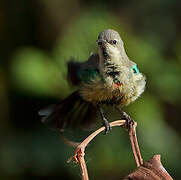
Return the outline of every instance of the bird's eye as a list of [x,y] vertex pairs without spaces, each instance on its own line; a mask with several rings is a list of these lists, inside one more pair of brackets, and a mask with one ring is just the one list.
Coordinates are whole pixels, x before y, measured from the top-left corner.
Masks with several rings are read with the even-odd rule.
[[113,44],[117,44],[117,41],[116,40],[112,40],[108,42],[113,45]]
[[115,40],[112,41],[113,44],[117,44],[117,41]]
[[100,41],[98,41],[98,45],[102,45],[102,42]]
[[139,74],[139,70],[137,66],[138,65],[134,65],[133,64],[132,69],[135,74]]

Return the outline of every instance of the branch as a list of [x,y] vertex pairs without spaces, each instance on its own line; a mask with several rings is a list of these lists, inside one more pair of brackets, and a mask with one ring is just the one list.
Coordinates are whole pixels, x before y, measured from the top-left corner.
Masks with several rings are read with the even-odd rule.
[[[126,180],[144,180],[142,179],[150,180],[154,180],[152,179],[159,180],[173,180],[172,178],[167,172],[162,165],[160,161],[160,155],[156,155],[151,158],[151,159],[144,163],[143,162],[139,148],[138,142],[136,134],[136,128],[137,124],[135,121],[132,125],[132,127],[129,131],[129,135],[131,143],[132,150],[133,152],[137,167],[138,168],[123,179]],[[80,167],[82,178],[82,180],[89,180],[87,169],[84,157],[85,153],[85,149],[89,142],[106,128],[102,127],[101,128],[97,130],[90,135],[81,143],[74,142],[69,140],[62,135],[64,134],[61,134],[61,138],[62,137],[64,142],[69,145],[75,147],[76,147],[74,155],[66,162],[70,163],[74,159],[77,164],[78,162]],[[127,127],[127,123],[126,120],[116,120],[118,121],[111,122],[110,125],[111,127],[118,126]]]
[[[155,179],[156,180],[173,180],[171,176],[169,175],[162,165],[160,161],[160,155],[156,155],[151,158],[151,159],[144,163],[143,162],[139,148],[138,142],[136,134],[136,128],[137,124],[136,122],[132,124],[132,128],[129,131],[129,135],[131,143],[132,150],[133,152],[137,167],[138,168],[123,179],[126,180],[141,180],[145,179],[147,180],[151,180]],[[61,138],[62,136],[64,142],[69,145],[74,147],[76,146],[75,152],[73,156],[66,162],[70,163],[74,159],[77,164],[78,162],[80,167],[82,178],[82,180],[89,180],[87,169],[84,157],[85,153],[85,149],[89,142],[106,128],[102,127],[101,128],[97,130],[90,135],[81,143],[79,143],[71,141],[64,137],[62,133],[61,134]],[[118,126],[127,127],[127,122],[124,120],[116,120],[118,121],[111,122],[110,125],[111,127]]]
[[[90,141],[100,133],[103,131],[104,131],[105,127],[101,127],[90,135],[81,143],[76,147],[74,155],[70,158],[69,158],[67,162],[69,163],[70,162],[73,160],[75,160],[76,163],[79,163],[81,171],[82,179],[83,180],[88,180],[88,174],[86,164],[84,159],[85,151],[86,146],[88,145]],[[131,144],[133,152],[137,167],[138,167],[143,164],[143,159],[142,161],[141,154],[139,148],[137,139],[136,134],[136,128],[137,124],[135,122],[132,127],[129,131],[130,141],[131,139]],[[126,127],[127,123],[127,121],[125,120],[118,120],[110,123],[111,128],[112,127],[117,126],[121,126]],[[74,148],[77,143],[70,141],[63,136],[64,142],[66,142],[66,144],[72,145]]]
[[65,133],[61,130],[60,129],[60,134],[61,138],[63,141],[63,142],[69,146],[73,147],[77,147],[80,143],[81,142],[75,142],[70,140],[65,137],[63,133]]
[[[100,133],[103,131],[104,131],[105,127],[102,127],[100,128],[87,137],[83,142],[79,144],[75,150],[74,156],[72,156],[72,157],[68,159],[67,163],[72,162],[70,161],[75,160],[76,163],[79,163],[82,177],[82,180],[89,180],[87,169],[84,157],[85,153],[84,152],[86,147],[90,141]],[[117,121],[111,122],[110,125],[112,127],[117,126],[121,126],[125,125],[126,121],[124,120],[119,120]]]
[[129,131],[129,135],[131,143],[131,145],[133,153],[136,163],[137,167],[141,166],[143,164],[143,160],[141,156],[141,153],[139,147],[137,138],[136,133],[136,128],[137,124],[135,121],[132,125],[132,127]]
[[[86,147],[93,138],[97,136],[97,135],[103,131],[104,131],[105,127],[102,127],[100,128],[87,137],[87,138],[76,147],[74,156],[72,157],[67,161],[68,163],[74,159],[76,163],[78,162],[78,158],[77,157],[81,154],[83,157],[84,155],[84,152]],[[124,120],[116,120],[118,121],[111,122],[110,125],[112,127],[117,126],[121,126],[125,125],[126,121]],[[71,140],[70,142],[72,142]],[[82,151],[83,153],[81,153]],[[66,140],[67,142],[67,139]]]

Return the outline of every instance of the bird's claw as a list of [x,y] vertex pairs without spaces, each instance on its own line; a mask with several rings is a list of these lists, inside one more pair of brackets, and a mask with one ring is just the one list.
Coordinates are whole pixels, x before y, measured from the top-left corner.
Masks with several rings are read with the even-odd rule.
[[106,120],[108,119],[103,119],[103,126],[105,127],[104,134],[107,134],[111,129],[111,127],[108,121]]
[[135,123],[135,121],[131,119],[131,117],[127,114],[124,112],[122,112],[122,117],[125,121],[126,119],[126,122],[125,127],[127,131],[131,131],[129,130],[132,129],[132,128]]

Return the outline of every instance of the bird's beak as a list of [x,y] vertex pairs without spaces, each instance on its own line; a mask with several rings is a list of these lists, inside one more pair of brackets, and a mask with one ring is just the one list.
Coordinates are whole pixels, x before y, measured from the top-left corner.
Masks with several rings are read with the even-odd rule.
[[109,56],[106,49],[106,45],[107,41],[103,39],[98,39],[97,42],[98,46],[101,50],[102,55],[103,53],[104,58],[108,58]]

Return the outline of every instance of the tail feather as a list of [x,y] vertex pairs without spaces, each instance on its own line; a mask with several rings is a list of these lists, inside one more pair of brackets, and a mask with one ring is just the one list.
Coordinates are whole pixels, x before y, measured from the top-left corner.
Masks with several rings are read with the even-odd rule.
[[39,115],[43,116],[42,118],[42,122],[54,128],[63,129],[67,128],[74,129],[79,127],[83,129],[89,130],[93,128],[95,124],[96,120],[96,107],[92,105],[92,104],[85,101],[81,98],[78,92],[79,91],[76,91],[69,96],[58,104],[52,105],[47,108],[43,109],[39,111]]

